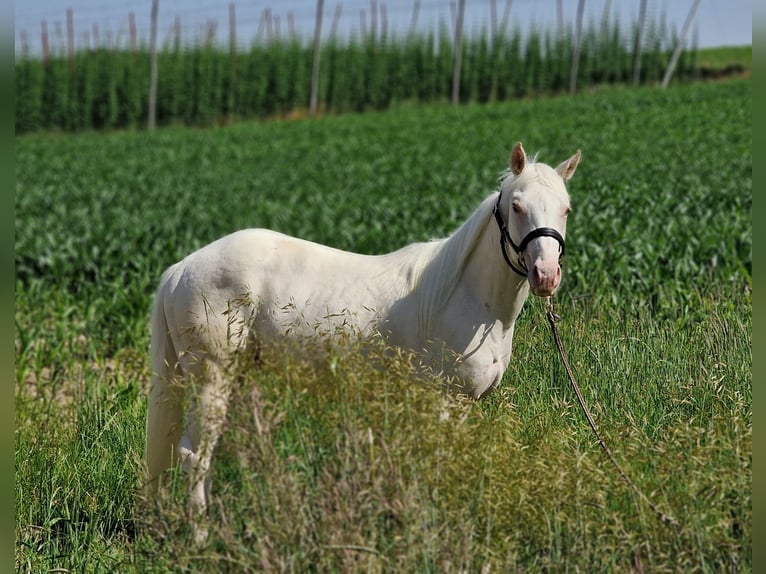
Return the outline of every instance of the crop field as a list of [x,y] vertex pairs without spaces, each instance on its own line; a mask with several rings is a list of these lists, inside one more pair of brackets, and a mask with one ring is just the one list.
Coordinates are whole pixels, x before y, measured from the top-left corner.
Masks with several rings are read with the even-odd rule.
[[[190,44],[178,38],[158,52],[157,122],[161,125],[209,126],[238,119],[267,118],[304,112],[311,93],[312,42],[299,38],[256,41],[248,48],[235,53],[213,41]],[[46,129],[72,131],[145,126],[148,114],[149,51],[146,46],[135,51],[120,49],[79,50],[71,59],[61,51],[46,59],[22,56],[15,64],[16,134]],[[450,101],[452,89],[454,39],[445,22],[437,30],[406,35],[342,39],[332,38],[322,44],[317,89],[318,106],[324,113],[379,110],[405,103],[433,103]],[[484,102],[563,93],[569,88],[574,37],[569,29],[562,34],[534,29],[526,35],[516,26],[510,33],[492,37],[486,29],[461,43],[462,61],[459,91],[461,101]],[[634,32],[640,24],[622,25],[608,19],[590,23],[582,34],[577,81],[580,90],[607,84],[626,84],[633,81],[634,61],[640,60],[640,84],[660,83],[678,38],[663,20],[645,23],[643,47],[639,57],[635,51]],[[708,71],[697,64],[698,51],[693,48],[682,52],[675,73],[675,81],[690,82]],[[702,50],[707,65],[717,65],[709,50]]]
[[[152,133],[29,134],[16,139],[15,253],[16,257],[15,562],[16,572],[222,572],[271,572],[752,571],[752,509],[752,229],[751,80],[739,79],[667,89],[609,87],[569,97],[462,106],[406,105],[382,112],[289,121],[251,122],[210,129],[164,128]],[[627,488],[605,459],[585,422],[553,346],[541,301],[531,297],[517,323],[512,360],[501,387],[481,402],[447,396],[434,385],[409,382],[406,356],[390,360],[382,371],[356,353],[331,357],[327,369],[313,370],[288,358],[241,377],[215,464],[210,539],[206,548],[194,548],[185,518],[185,476],[172,470],[162,499],[150,503],[143,494],[141,468],[148,383],[148,316],[162,270],[201,245],[242,227],[265,227],[351,251],[380,253],[453,232],[493,190],[513,144],[518,141],[541,161],[555,165],[580,147],[584,156],[569,186],[572,202],[562,287],[554,299],[570,361],[606,441],[633,480],[680,528],[667,527]]]

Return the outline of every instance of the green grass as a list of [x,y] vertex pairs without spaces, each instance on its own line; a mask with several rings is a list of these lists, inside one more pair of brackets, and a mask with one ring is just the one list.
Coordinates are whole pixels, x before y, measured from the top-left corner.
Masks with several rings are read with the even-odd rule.
[[[752,343],[751,118],[750,79],[657,90],[614,89],[568,98],[453,108],[441,106],[303,121],[243,124],[222,129],[20,137],[16,142],[16,571],[35,572],[58,568],[81,572],[145,571],[482,571],[554,570],[625,571],[639,561],[645,571],[751,571]],[[184,513],[184,476],[172,471],[166,497],[156,506],[143,501],[140,474],[148,377],[148,312],[161,270],[193,249],[237,228],[260,225],[354,251],[381,252],[453,231],[491,190],[516,140],[549,164],[583,149],[583,160],[571,184],[572,203],[563,289],[556,298],[562,336],[587,402],[617,458],[643,491],[684,525],[679,533],[663,527],[611,470],[587,428],[554,350],[540,301],[531,300],[518,321],[512,362],[500,390],[476,404],[445,396],[433,384],[410,385],[404,356],[377,370],[353,354],[334,357],[331,368],[314,372],[290,361],[245,374],[217,458],[209,547],[192,551]]]
[[703,49],[697,51],[696,56],[696,63],[701,70],[706,70],[714,72],[718,71],[738,69],[744,72],[752,72],[752,46],[729,46],[726,47]]

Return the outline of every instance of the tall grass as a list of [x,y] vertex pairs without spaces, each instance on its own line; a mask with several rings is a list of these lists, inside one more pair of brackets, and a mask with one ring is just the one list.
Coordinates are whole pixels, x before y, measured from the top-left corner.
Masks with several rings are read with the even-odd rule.
[[[307,108],[313,45],[307,39],[295,38],[254,44],[234,57],[212,41],[183,48],[178,41],[160,51],[157,120],[161,124],[210,125],[235,119],[278,116]],[[145,46],[136,52],[102,49],[78,52],[71,67],[66,56],[55,54],[47,61],[23,57],[16,62],[16,134],[39,130],[79,130],[133,127],[145,125],[148,102],[149,55]],[[437,30],[403,37],[330,39],[322,44],[319,103],[326,113],[382,109],[400,103],[449,101],[452,88],[453,38],[445,24]],[[564,92],[569,86],[572,38],[571,30],[562,35],[535,29],[525,34],[518,26],[507,34],[491,38],[486,29],[467,38],[462,47],[461,101],[485,102]],[[578,81],[580,89],[596,85],[624,83],[632,78],[633,54],[632,31],[621,28],[616,21],[605,26],[592,23],[583,33]],[[641,57],[641,82],[658,83],[677,39],[664,28],[651,25]],[[696,77],[695,50],[684,52],[675,75],[682,82]]]
[[450,571],[570,569],[619,572],[641,563],[646,570],[746,571],[750,568],[751,477],[750,303],[733,292],[734,305],[717,298],[699,300],[708,312],[701,324],[676,328],[659,324],[646,312],[632,318],[576,304],[563,310],[562,335],[599,426],[627,471],[661,508],[682,522],[680,532],[662,525],[612,471],[588,430],[554,353],[540,303],[534,300],[520,319],[515,356],[501,389],[479,404],[438,392],[438,381],[413,384],[408,378],[407,356],[385,359],[385,369],[371,367],[370,351],[329,356],[326,369],[316,370],[285,360],[246,372],[237,388],[214,468],[210,543],[205,550],[194,550],[184,508],[186,481],[182,473],[171,471],[165,496],[156,505],[143,500],[138,459],[143,432],[143,403],[137,397],[139,382],[147,377],[145,362],[124,360],[108,368],[92,368],[70,375],[71,402],[20,394],[17,399],[17,570],[31,572],[60,567],[78,571]]

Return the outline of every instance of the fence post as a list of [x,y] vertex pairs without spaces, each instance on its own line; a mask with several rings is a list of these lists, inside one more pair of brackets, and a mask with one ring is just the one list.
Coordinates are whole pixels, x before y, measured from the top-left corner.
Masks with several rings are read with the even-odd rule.
[[605,0],[604,8],[603,10],[602,17],[601,30],[602,42],[606,42],[609,29],[609,23],[611,4],[611,0]]
[[236,16],[235,5],[233,2],[229,4],[229,25],[230,47],[230,54],[232,70],[234,75],[236,74],[237,58],[237,48],[236,25]]
[[69,66],[69,71],[70,75],[74,75],[74,36],[73,13],[73,9],[69,8],[66,10],[67,32],[67,51]]
[[378,34],[377,27],[377,12],[378,12],[376,0],[370,0],[370,36],[372,44],[376,43]]
[[287,37],[288,41],[292,42],[296,40],[295,20],[293,11],[289,11],[287,14]]
[[410,23],[408,34],[409,37],[413,37],[416,31],[418,18],[420,7],[420,0],[415,0],[413,4],[413,10]]
[[156,122],[156,104],[157,82],[157,24],[159,4],[159,0],[152,0],[150,35],[150,79],[148,109],[148,122],[147,127],[149,131],[154,131]]
[[264,12],[265,23],[265,27],[267,40],[267,44],[270,45],[273,43],[275,35],[275,30],[272,13],[270,8],[266,8]]
[[512,0],[506,0],[505,4],[502,18],[499,27],[499,34],[504,34],[506,33],[511,11],[512,4]]
[[48,64],[50,52],[49,43],[48,25],[46,20],[41,20],[41,36],[42,54],[43,62],[46,66]]
[[335,39],[337,32],[338,27],[342,12],[342,3],[338,3],[336,6],[331,27],[329,36],[331,39]]
[[385,2],[381,1],[380,6],[380,15],[379,38],[379,42],[386,42],[388,33],[388,23],[387,8]]
[[94,50],[98,50],[101,46],[100,35],[99,27],[97,23],[92,23],[92,45]]
[[675,48],[669,64],[662,81],[662,88],[666,89],[673,74],[680,54],[683,49],[690,27],[699,4],[701,0],[694,0],[689,13],[682,29],[681,35]]
[[576,91],[581,39],[582,22],[585,0],[579,0],[578,4],[576,22],[576,27],[574,41],[572,64],[571,68],[570,79],[569,93],[573,95]]
[[129,12],[129,31],[130,39],[131,53],[133,61],[135,61],[138,49],[136,20],[134,12]]
[[638,85],[640,81],[641,55],[642,49],[642,40],[645,21],[647,0],[640,0],[639,16],[636,33],[634,49],[633,85]]
[[459,105],[461,68],[462,58],[462,34],[465,5],[465,0],[459,0],[459,4],[456,18],[455,29],[454,54],[452,90],[452,105]]
[[309,111],[312,116],[316,114],[317,110],[318,88],[319,73],[320,53],[321,28],[324,0],[317,0],[317,9],[315,25],[313,54],[310,101],[310,107]]
[[489,35],[493,46],[495,45],[495,41],[497,34],[498,25],[497,8],[497,0],[490,0],[490,14]]

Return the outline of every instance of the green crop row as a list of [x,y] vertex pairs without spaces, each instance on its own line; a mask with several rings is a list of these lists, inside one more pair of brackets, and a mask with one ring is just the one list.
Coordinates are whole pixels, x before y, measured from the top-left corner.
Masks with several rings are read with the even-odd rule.
[[[308,41],[297,39],[255,45],[234,55],[212,44],[183,48],[178,43],[158,53],[157,121],[162,124],[206,125],[236,119],[279,115],[308,108],[313,49]],[[65,130],[101,129],[144,126],[148,115],[149,55],[146,47],[136,52],[104,50],[78,52],[72,61],[58,55],[46,61],[23,58],[16,62],[16,133],[23,133],[42,129]],[[327,113],[387,108],[396,103],[448,101],[452,96],[453,40],[445,26],[439,32],[380,40],[327,41],[321,48],[318,104]],[[461,101],[485,102],[564,92],[569,89],[573,36],[533,30],[524,36],[518,28],[507,35],[490,38],[486,32],[466,39],[462,44]],[[592,25],[583,33],[577,79],[579,87],[632,82],[634,61],[632,34],[616,24],[604,27]],[[641,60],[641,83],[659,82],[677,39],[663,24],[648,25]],[[686,51],[680,60],[675,77],[685,80],[696,77],[695,51]]]

